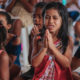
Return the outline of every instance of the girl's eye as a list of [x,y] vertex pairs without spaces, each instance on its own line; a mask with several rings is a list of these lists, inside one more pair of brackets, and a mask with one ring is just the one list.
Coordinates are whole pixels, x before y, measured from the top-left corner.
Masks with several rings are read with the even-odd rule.
[[52,16],[54,17],[52,18],[57,20],[59,18],[55,16]]

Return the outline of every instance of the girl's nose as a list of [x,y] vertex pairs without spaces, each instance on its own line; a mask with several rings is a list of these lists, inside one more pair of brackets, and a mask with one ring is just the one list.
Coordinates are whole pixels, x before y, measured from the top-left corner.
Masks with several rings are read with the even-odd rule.
[[54,22],[52,18],[50,18],[49,21],[50,24]]

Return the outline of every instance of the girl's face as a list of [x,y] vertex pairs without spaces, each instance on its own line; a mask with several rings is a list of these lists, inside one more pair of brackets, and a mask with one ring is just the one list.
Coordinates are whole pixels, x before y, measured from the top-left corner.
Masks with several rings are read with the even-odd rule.
[[42,14],[42,9],[41,8],[37,8],[34,12],[33,15],[33,19],[34,25],[38,26],[39,29],[42,29],[43,25],[43,21]]
[[0,21],[6,29],[7,30],[11,28],[11,25],[6,23],[8,22],[7,21],[5,16],[0,14]]
[[44,24],[46,28],[47,29],[52,33],[58,33],[58,32],[61,27],[62,23],[62,19],[57,10],[52,8],[47,10],[46,10],[44,18]]

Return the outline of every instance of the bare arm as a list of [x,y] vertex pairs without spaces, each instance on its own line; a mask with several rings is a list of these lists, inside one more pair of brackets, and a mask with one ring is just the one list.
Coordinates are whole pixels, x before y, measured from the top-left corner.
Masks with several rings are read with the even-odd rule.
[[34,6],[37,2],[38,4],[38,0],[29,0],[29,2]]
[[64,54],[64,55],[57,49],[53,43],[53,41],[51,37],[52,36],[48,30],[48,34],[47,34],[48,36],[48,40],[49,48],[52,52],[52,53],[55,57],[58,62],[65,68],[70,67],[71,62],[72,58],[72,54],[73,46],[72,39],[70,37],[68,44],[68,45]]
[[33,8],[32,4],[31,4],[26,0],[20,0],[23,5],[27,11],[32,12]]
[[78,4],[77,0],[71,0],[70,2],[66,4],[66,6],[67,8],[71,6],[72,4],[76,5],[76,6],[79,10],[80,8]]
[[20,19],[18,19],[14,21],[13,24],[13,34],[17,35],[19,38],[21,34],[22,22]]
[[63,56],[62,54],[61,54],[57,48],[53,47],[52,51],[54,55],[55,56],[57,61],[65,68],[70,67],[71,62],[72,58],[72,49],[73,49],[72,45],[72,41],[69,41],[67,48]]
[[6,11],[9,12],[10,12],[14,5],[15,5],[16,1],[17,0],[12,0],[12,3],[11,1],[10,5],[7,6]]
[[[47,44],[46,46],[47,40],[44,40],[45,42],[44,46],[41,47],[39,51],[37,48],[38,46],[37,45],[33,47],[32,56],[32,65],[35,67],[39,66],[43,59],[46,53],[47,49]],[[35,40],[34,40],[35,42],[37,41]],[[35,43],[34,42],[34,44],[35,44]]]

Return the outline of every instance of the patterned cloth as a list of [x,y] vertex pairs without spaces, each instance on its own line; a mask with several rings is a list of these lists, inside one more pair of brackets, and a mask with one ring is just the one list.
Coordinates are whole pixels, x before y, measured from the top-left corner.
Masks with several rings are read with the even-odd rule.
[[[50,55],[46,54],[43,59],[43,60],[39,66],[35,68],[34,76],[32,80],[72,80],[71,70],[70,69],[66,69],[61,66],[56,60],[53,56],[48,56]],[[59,49],[62,54],[63,52],[62,42],[59,40],[54,43],[57,48]]]
[[52,61],[52,57],[50,55],[49,60],[51,60],[51,62],[48,66],[45,72],[39,80],[54,80],[54,62]]

